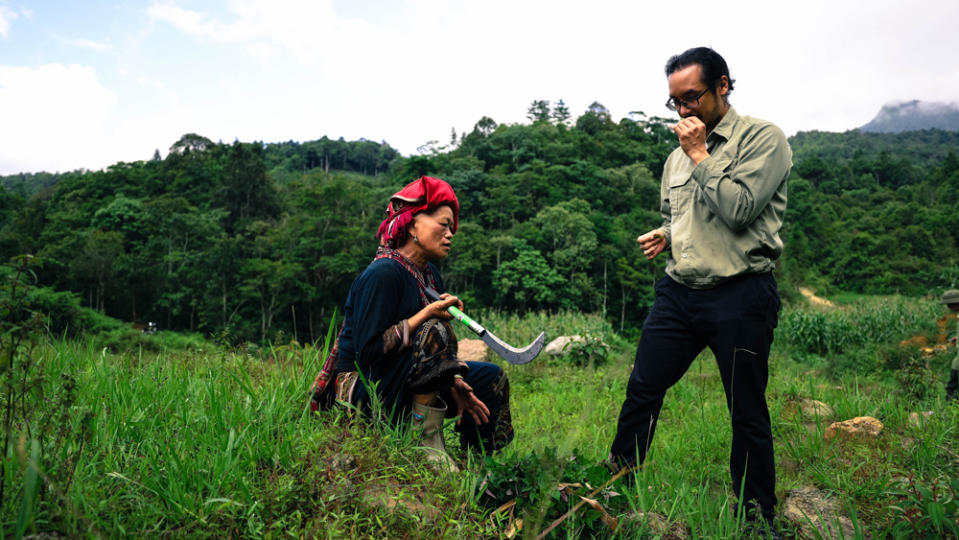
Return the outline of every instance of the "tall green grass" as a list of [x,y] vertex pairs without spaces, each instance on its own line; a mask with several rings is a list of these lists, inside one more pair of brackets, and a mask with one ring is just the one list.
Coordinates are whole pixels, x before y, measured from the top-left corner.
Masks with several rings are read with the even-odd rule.
[[[450,453],[467,469],[460,475],[433,474],[425,464],[414,436],[404,427],[369,423],[340,408],[311,417],[306,410],[307,390],[325,353],[323,347],[228,350],[192,340],[153,352],[116,354],[92,341],[45,341],[28,351],[39,375],[22,399],[30,420],[17,425],[5,462],[8,490],[0,508],[3,535],[55,533],[70,537],[173,536],[177,537],[496,538],[522,518],[521,537],[534,537],[588,492],[585,486],[565,494],[556,489],[559,482],[578,482],[594,488],[610,477],[603,470],[636,346],[621,339],[598,316],[570,313],[515,316],[496,312],[471,314],[501,338],[522,346],[544,329],[551,336],[592,333],[613,343],[608,364],[581,367],[560,359],[514,366],[499,362],[510,376],[516,440],[491,459],[463,453],[448,430]],[[918,400],[898,400],[896,378],[865,373],[836,378],[811,366],[786,323],[779,328],[770,363],[769,399],[778,463],[777,493],[782,500],[790,489],[810,485],[830,494],[841,506],[852,509],[862,537],[914,537],[917,529],[905,520],[916,513],[931,516],[927,530],[935,532],[931,514],[950,505],[909,496],[959,476],[959,408],[942,402],[941,384]],[[596,497],[622,524],[612,533],[591,509],[580,510],[552,533],[551,538],[649,538],[664,535],[638,516],[651,513],[699,538],[738,537],[743,523],[729,511],[733,493],[728,474],[730,429],[723,391],[713,359],[708,352],[697,359],[685,377],[668,392],[647,463],[632,482],[618,482]],[[868,304],[855,317],[827,319],[829,324],[875,318],[862,343],[887,341],[925,331],[924,313],[936,318],[938,311],[905,301]],[[882,435],[874,441],[824,440],[823,433],[831,421],[871,415],[886,424]],[[528,488],[511,516],[490,514],[494,508],[518,495],[500,488],[508,472]],[[796,412],[796,402],[806,398],[824,401],[836,411],[831,418],[812,418]],[[910,424],[909,414],[921,410],[935,411],[918,425]],[[782,321],[798,320],[793,312],[785,312]]]
[[[59,341],[36,348],[34,360],[47,375],[35,396],[22,396],[33,407],[48,407],[48,416],[71,424],[50,433],[68,433],[66,440],[30,439],[39,432],[33,425],[18,425],[15,439],[21,442],[7,455],[8,482],[17,488],[2,503],[3,536],[54,531],[68,536],[115,537],[155,535],[185,537],[271,537],[295,535],[326,537],[379,536],[390,528],[417,530],[424,524],[407,513],[390,516],[380,499],[403,500],[407,483],[418,485],[423,493],[454,493],[466,490],[457,479],[431,477],[421,465],[412,466],[415,445],[407,433],[353,422],[347,410],[334,410],[312,419],[306,407],[307,390],[325,354],[323,349],[288,348],[281,354],[258,357],[211,348],[201,351],[166,351],[154,354],[115,355],[90,343]],[[451,526],[440,517],[456,517],[474,532],[477,527],[462,518],[466,511],[458,501],[429,518],[436,526],[462,532],[464,526]],[[70,403],[32,398],[57,395],[62,374],[76,380],[76,392]],[[341,471],[334,462],[342,458],[354,465]],[[70,460],[55,460],[55,453],[69,454]],[[35,445],[44,449],[42,455],[30,450]]]

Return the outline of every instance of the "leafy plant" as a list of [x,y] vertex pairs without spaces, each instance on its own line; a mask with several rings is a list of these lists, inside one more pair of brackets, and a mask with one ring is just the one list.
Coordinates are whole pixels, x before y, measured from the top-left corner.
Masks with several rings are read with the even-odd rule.
[[[499,507],[512,500],[524,523],[547,524],[563,515],[586,495],[610,479],[610,472],[605,466],[598,464],[589,465],[578,458],[575,452],[569,457],[558,456],[553,448],[545,448],[540,454],[534,452],[520,457],[502,458],[495,456],[487,456],[484,461],[483,480],[479,487],[481,504],[491,508]],[[592,506],[580,510],[575,519],[563,524],[563,528],[556,529],[574,537],[580,537],[603,528],[602,521],[604,514]],[[607,503],[614,493],[607,490],[601,498]],[[627,503],[623,501],[621,506],[625,507]]]
[[564,355],[570,360],[572,364],[580,367],[587,366],[599,366],[607,363],[609,356],[609,345],[606,344],[601,337],[586,333],[577,340],[570,340],[563,348]]
[[[31,408],[27,407],[25,397],[40,382],[31,356],[36,334],[43,326],[43,315],[32,309],[26,300],[35,280],[34,271],[38,263],[32,256],[22,255],[13,259],[13,270],[0,285],[0,369],[2,389],[5,399],[3,406],[3,442],[0,457],[0,507],[6,504],[7,472],[7,459],[10,443],[16,434],[14,429],[23,425],[24,417],[31,413]],[[24,500],[21,516],[28,515],[32,500],[32,495]],[[31,461],[30,470],[35,471],[37,465]]]
[[895,372],[895,378],[899,384],[898,392],[908,399],[919,401],[924,399],[937,391],[937,374],[929,368],[928,363],[921,356],[916,355],[907,361],[900,369]]
[[901,519],[892,527],[893,537],[903,537],[907,535],[913,538],[943,538],[948,533],[952,538],[959,537],[959,478],[940,476],[932,480],[930,485],[910,474],[903,489],[892,494],[897,497],[897,504],[891,506]]

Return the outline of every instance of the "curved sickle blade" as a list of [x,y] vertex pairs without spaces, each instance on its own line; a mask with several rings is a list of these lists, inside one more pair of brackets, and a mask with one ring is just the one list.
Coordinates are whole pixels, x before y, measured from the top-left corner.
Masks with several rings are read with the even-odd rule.
[[487,330],[480,337],[494,352],[511,364],[520,365],[528,363],[534,359],[541,351],[545,347],[546,336],[545,332],[541,332],[535,340],[524,348],[520,349],[510,346],[498,338]]
[[[450,306],[448,310],[454,318],[464,324],[480,337],[494,352],[511,364],[520,365],[528,363],[534,359],[544,347],[546,338],[545,332],[541,332],[539,336],[530,344],[522,349],[518,349],[509,345],[501,340],[456,307]],[[440,300],[440,293],[429,287],[425,287],[424,291],[427,297],[434,301]]]

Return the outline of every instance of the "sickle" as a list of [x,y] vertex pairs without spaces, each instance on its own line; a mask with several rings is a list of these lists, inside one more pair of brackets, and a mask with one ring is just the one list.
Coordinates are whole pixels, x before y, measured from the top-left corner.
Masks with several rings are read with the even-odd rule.
[[[546,338],[545,332],[541,332],[534,341],[522,349],[516,348],[504,342],[456,307],[450,306],[448,310],[456,320],[461,322],[474,332],[497,354],[511,364],[519,365],[528,363],[534,359],[544,347]],[[426,287],[425,292],[428,298],[434,301],[441,300],[440,294],[430,287]]]

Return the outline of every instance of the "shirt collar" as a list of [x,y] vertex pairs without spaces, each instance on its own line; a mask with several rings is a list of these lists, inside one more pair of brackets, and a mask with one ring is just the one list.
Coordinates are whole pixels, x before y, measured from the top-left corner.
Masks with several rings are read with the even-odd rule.
[[718,136],[728,141],[733,133],[733,127],[739,118],[739,116],[733,107],[730,105],[726,113],[710,134],[710,137],[714,136]]

